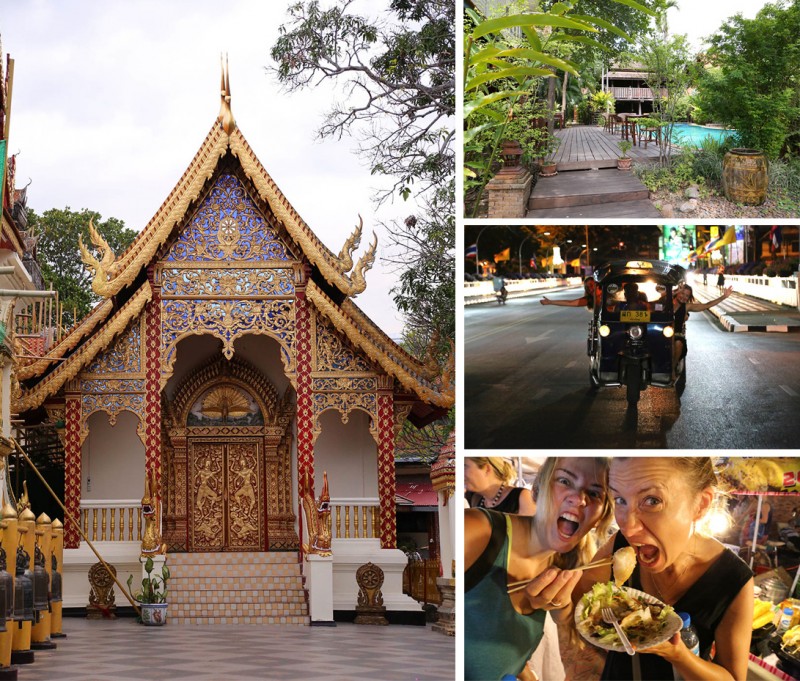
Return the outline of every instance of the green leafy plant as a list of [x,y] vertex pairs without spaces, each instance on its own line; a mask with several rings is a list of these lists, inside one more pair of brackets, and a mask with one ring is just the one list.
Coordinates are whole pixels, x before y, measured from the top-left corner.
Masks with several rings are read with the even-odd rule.
[[628,140],[622,140],[617,143],[619,148],[620,148],[621,154],[620,158],[623,159],[629,158],[628,153],[632,148],[633,144]]
[[145,563],[145,571],[147,576],[142,579],[141,588],[134,592],[132,589],[133,575],[130,575],[127,581],[128,590],[134,600],[144,604],[166,603],[167,593],[168,595],[167,583],[170,577],[170,570],[166,564],[162,565],[161,578],[152,575],[154,568],[154,562],[152,558],[148,557]]

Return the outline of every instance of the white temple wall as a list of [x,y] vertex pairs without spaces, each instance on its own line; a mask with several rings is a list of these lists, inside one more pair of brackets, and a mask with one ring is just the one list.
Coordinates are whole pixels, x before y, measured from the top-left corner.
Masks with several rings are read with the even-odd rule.
[[317,484],[321,490],[322,472],[327,471],[331,498],[378,498],[377,445],[369,431],[370,419],[366,413],[356,410],[350,412],[347,425],[342,423],[340,413],[335,410],[328,410],[321,415],[320,420],[322,431],[314,446],[314,467]]
[[105,412],[97,412],[88,419],[89,434],[83,445],[81,453],[81,500],[141,499],[144,490],[145,456],[144,446],[136,432],[139,422],[138,418],[130,412],[121,412],[117,417],[116,425],[112,427]]

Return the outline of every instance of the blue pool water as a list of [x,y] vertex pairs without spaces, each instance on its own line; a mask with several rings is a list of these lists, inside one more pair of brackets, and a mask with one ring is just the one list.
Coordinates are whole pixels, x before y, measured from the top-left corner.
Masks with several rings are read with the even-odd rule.
[[683,123],[676,123],[673,128],[672,139],[673,143],[677,144],[699,146],[703,138],[710,137],[720,141],[731,135],[735,131],[710,128],[693,124]]

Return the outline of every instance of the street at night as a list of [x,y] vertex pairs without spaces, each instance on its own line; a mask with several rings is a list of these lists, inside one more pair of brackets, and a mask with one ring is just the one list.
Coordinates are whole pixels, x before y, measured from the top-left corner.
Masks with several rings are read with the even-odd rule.
[[624,387],[590,388],[586,342],[590,314],[586,309],[540,305],[542,294],[554,300],[580,297],[583,288],[576,288],[509,299],[506,305],[484,304],[469,306],[464,309],[464,367],[465,443],[467,450],[568,448],[771,449],[795,448],[800,438],[800,361],[800,333],[729,333],[710,312],[692,313],[687,324],[688,355],[686,388],[680,398],[673,388],[647,387],[636,409],[628,409]]

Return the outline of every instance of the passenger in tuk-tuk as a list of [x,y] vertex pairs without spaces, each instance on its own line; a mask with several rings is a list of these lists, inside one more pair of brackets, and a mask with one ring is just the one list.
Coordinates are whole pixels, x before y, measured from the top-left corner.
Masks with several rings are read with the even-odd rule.
[[673,355],[675,363],[686,356],[687,350],[685,331],[685,325],[690,312],[697,312],[704,311],[718,304],[730,296],[733,290],[732,286],[725,289],[722,295],[705,303],[695,302],[692,287],[687,284],[683,284],[674,290],[673,301],[675,321],[674,329],[675,351]]
[[646,294],[640,291],[637,282],[630,282],[625,284],[623,288],[624,296],[624,301],[620,305],[620,310],[629,310],[646,311],[650,309]]
[[602,298],[602,289],[596,286],[596,283],[592,276],[584,278],[584,295],[578,298],[566,300],[551,300],[543,296],[539,304],[546,305],[564,306],[575,307],[585,307],[591,311],[600,306]]

